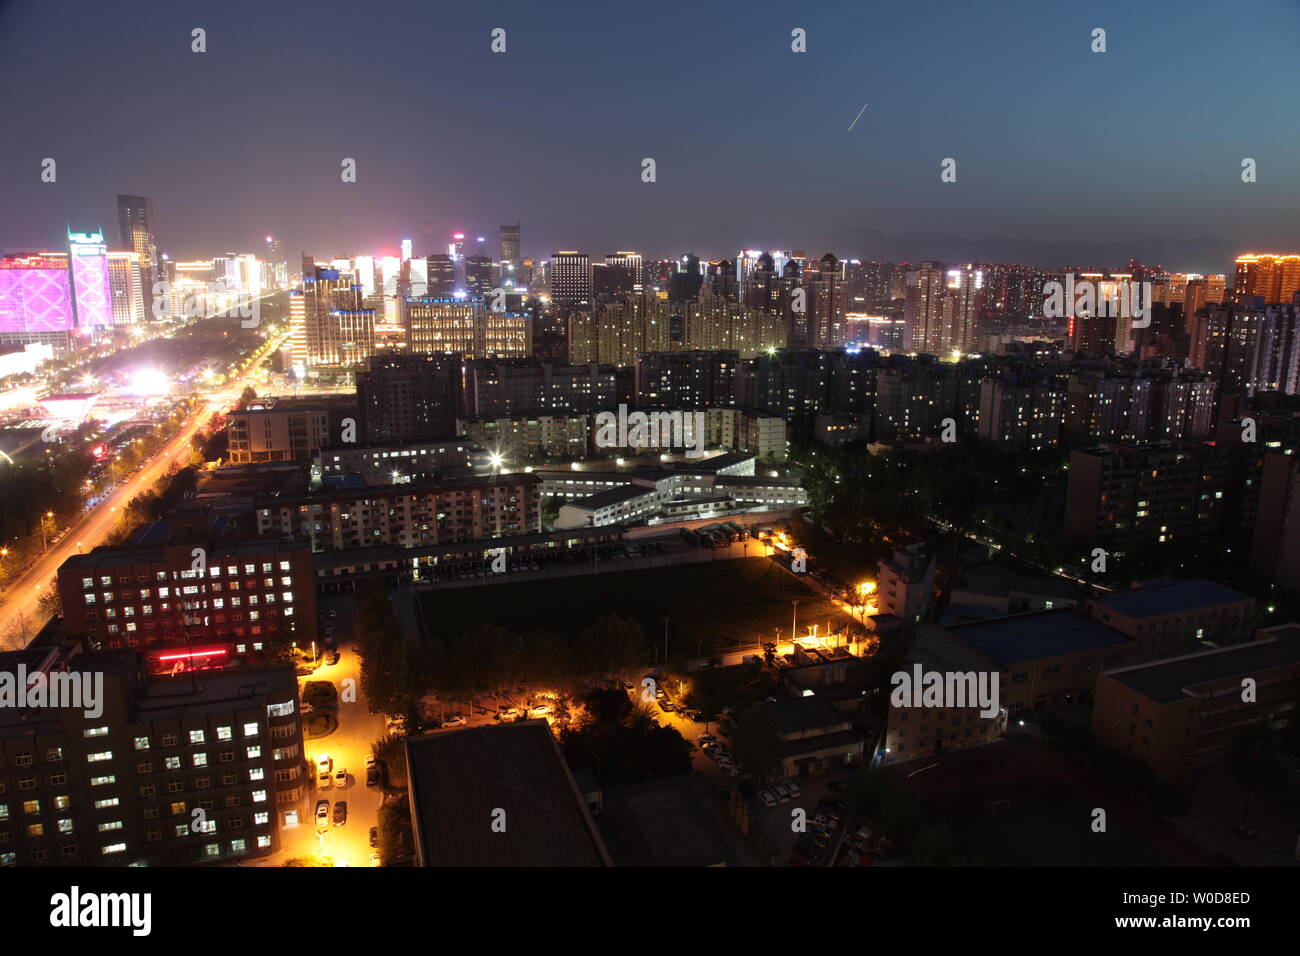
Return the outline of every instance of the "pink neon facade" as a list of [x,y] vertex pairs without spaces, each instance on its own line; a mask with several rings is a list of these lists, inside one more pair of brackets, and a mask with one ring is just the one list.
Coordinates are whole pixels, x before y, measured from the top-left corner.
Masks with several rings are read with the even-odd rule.
[[[0,260],[0,332],[46,332],[69,331],[75,326],[67,261],[61,258],[21,257]],[[105,269],[105,287],[107,287],[107,274]]]

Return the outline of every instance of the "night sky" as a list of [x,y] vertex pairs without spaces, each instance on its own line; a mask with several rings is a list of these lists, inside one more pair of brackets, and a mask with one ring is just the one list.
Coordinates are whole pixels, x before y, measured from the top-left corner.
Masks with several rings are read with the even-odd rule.
[[[1174,269],[1230,272],[1230,256],[1249,250],[1295,252],[1300,193],[1300,84],[1296,79],[1299,0],[836,2],[418,2],[220,2],[0,2],[0,86],[6,103],[0,162],[0,249],[62,248],[65,228],[103,227],[116,240],[115,193],[151,196],[160,248],[176,259],[262,249],[266,233],[282,237],[287,255],[397,254],[400,238],[413,238],[417,254],[444,250],[451,231],[486,235],[495,255],[497,225],[521,220],[524,256],[545,257],[558,248],[728,257],[743,245],[879,258],[1018,259],[1048,265],[1122,263],[1132,254]],[[1246,155],[1258,161],[1258,183],[1242,184],[1239,164]],[[208,53],[190,53],[190,30],[207,29]],[[940,183],[940,160],[957,158],[957,183]],[[339,181],[344,156],[358,160],[358,183]],[[39,182],[45,156],[58,160],[58,183]],[[507,29],[507,53],[488,50],[493,27]],[[1092,28],[1106,28],[1108,53],[1090,52]],[[792,28],[807,30],[808,53],[791,53]],[[658,182],[640,182],[642,158],[656,159]]]

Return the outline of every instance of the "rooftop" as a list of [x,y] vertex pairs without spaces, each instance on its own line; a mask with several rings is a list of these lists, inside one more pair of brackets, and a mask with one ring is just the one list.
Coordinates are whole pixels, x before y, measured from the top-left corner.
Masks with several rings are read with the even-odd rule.
[[1191,611],[1206,607],[1253,600],[1249,595],[1208,580],[1171,581],[1159,580],[1144,583],[1130,590],[1112,592],[1095,599],[1096,603],[1131,618],[1137,619]]
[[1300,625],[1290,624],[1262,632],[1259,640],[1185,656],[1104,672],[1109,676],[1159,704],[1172,703],[1197,696],[1194,688],[1205,683],[1247,676],[1259,678],[1261,671],[1300,663]]
[[992,620],[954,625],[948,628],[948,633],[984,654],[1004,669],[1018,663],[1130,643],[1131,639],[1072,608],[1063,608],[1013,615]]
[[[412,814],[420,863],[425,866],[610,866],[609,856],[545,720],[531,720],[495,726],[479,727],[406,738]],[[505,832],[493,832],[494,812],[503,811]]]

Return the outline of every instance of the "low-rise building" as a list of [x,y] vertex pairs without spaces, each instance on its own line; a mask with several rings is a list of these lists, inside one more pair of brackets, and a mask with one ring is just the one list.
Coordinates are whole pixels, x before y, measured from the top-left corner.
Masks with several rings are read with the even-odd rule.
[[[1294,720],[1300,693],[1300,626],[1294,623],[1260,630],[1256,640],[1223,648],[1106,671],[1098,679],[1092,726],[1093,733],[1100,744],[1143,759],[1156,774],[1170,779],[1183,776],[1206,764],[1224,759],[1235,733],[1246,724],[1287,718]],[[1251,694],[1246,694],[1247,680],[1253,682]]]
[[1208,580],[1167,581],[1158,580],[1144,583],[1135,588],[1107,593],[1088,602],[1089,615],[1134,640],[1138,645],[1139,660],[1145,662],[1194,652],[1208,648],[1251,640],[1255,630],[1255,599],[1248,595]]

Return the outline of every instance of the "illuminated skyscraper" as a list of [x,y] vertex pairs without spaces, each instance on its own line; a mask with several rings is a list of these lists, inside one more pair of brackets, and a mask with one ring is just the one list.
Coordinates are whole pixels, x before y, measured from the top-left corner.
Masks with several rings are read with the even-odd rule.
[[1237,257],[1233,288],[1234,301],[1239,302],[1257,297],[1263,298],[1265,304],[1291,304],[1292,298],[1300,289],[1300,255],[1249,254]]
[[515,313],[493,311],[482,299],[446,298],[408,299],[404,304],[407,347],[411,353],[462,353],[466,358],[525,357],[531,355],[530,325],[526,316]]
[[76,233],[69,231],[67,235],[69,243],[73,296],[78,328],[85,331],[113,325],[112,297],[107,252],[102,233]]
[[549,276],[549,284],[551,299],[556,305],[568,307],[588,307],[592,300],[592,276],[590,259],[586,253],[571,251],[561,251],[553,254],[550,261]]
[[508,264],[518,265],[520,261],[520,225],[517,223],[513,225],[504,225],[499,227],[500,247],[500,258],[503,272]]
[[905,315],[907,334],[906,348],[910,351],[945,356],[955,351],[968,351],[975,345],[983,283],[983,271],[968,265],[946,269],[938,262],[922,262],[918,268],[908,273]]
[[124,250],[135,252],[139,258],[142,284],[146,308],[152,308],[154,284],[164,279],[154,232],[154,221],[151,200],[141,196],[118,194],[117,201],[119,224],[119,238]]
[[143,287],[139,257],[133,252],[109,252],[107,256],[112,304],[113,325],[136,325],[145,320]]

